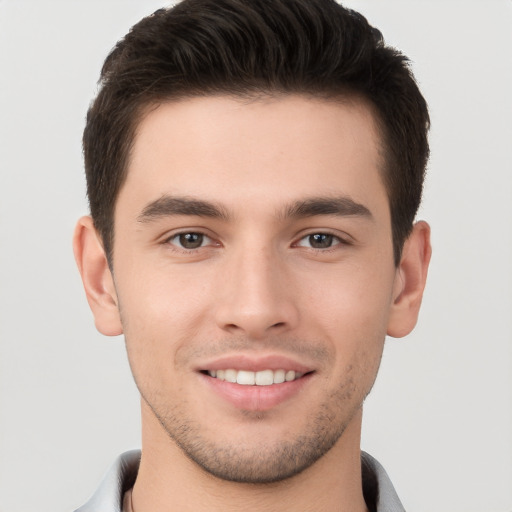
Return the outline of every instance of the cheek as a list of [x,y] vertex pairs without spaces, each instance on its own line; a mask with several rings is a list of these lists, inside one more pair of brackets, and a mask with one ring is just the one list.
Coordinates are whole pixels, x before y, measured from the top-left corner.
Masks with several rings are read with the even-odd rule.
[[332,273],[328,284],[309,297],[308,319],[310,323],[315,325],[316,332],[309,332],[313,336],[320,336],[334,348],[335,362],[331,369],[337,376],[334,380],[343,382],[348,376],[357,377],[354,385],[361,400],[368,393],[375,379],[381,359],[386,334],[391,301],[394,270],[389,272],[379,271],[369,272],[367,266],[355,266]]
[[[392,300],[393,281],[394,273],[393,269],[387,271],[381,267],[373,267],[369,265],[352,265],[350,266],[332,270],[321,280],[317,279],[305,285],[305,289],[309,290],[308,297],[309,310],[314,312],[315,316],[325,325],[332,324],[333,329],[343,332],[352,331],[355,335],[359,332],[376,335],[379,331],[385,333]],[[319,281],[322,285],[318,286]]]
[[176,354],[189,340],[197,338],[204,322],[208,309],[204,298],[208,293],[193,284],[166,273],[158,273],[150,276],[137,273],[131,275],[129,279],[118,279],[124,284],[117,289],[122,323],[125,336],[128,356],[133,373],[141,379],[150,371],[152,379],[164,379],[173,374],[170,370],[176,367]]
[[152,267],[149,271],[147,268],[139,269],[133,268],[124,278],[119,280],[124,285],[118,289],[119,299],[122,307],[121,312],[125,322],[128,318],[130,327],[139,331],[156,333],[160,330],[179,336],[181,330],[190,328],[197,323],[197,318],[207,311],[206,299],[210,294],[207,281],[193,272],[184,273],[184,269],[179,268],[175,269]]

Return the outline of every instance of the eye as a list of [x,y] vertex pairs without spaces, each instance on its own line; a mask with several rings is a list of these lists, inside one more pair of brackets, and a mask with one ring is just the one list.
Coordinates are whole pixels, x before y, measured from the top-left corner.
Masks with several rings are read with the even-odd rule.
[[326,233],[314,233],[309,235],[302,238],[296,245],[302,247],[307,247],[315,249],[327,249],[339,244],[342,243],[340,239],[333,235]]
[[186,232],[177,234],[168,239],[167,242],[178,247],[182,249],[190,250],[197,249],[204,246],[212,244],[212,239],[202,233],[194,232]]

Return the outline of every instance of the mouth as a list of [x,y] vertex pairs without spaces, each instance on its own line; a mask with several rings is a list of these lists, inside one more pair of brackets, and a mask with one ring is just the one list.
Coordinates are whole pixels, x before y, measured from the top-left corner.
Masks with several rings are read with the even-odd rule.
[[225,358],[207,363],[199,371],[205,385],[212,391],[214,396],[229,404],[237,410],[252,411],[267,411],[286,403],[291,403],[301,395],[304,388],[309,387],[316,370],[285,357],[271,356],[258,359],[241,356],[235,356]]
[[240,370],[229,368],[225,369],[205,370],[201,372],[215,379],[231,383],[235,383],[244,386],[270,386],[276,384],[282,384],[286,382],[292,382],[302,377],[307,373],[291,370],[277,369],[279,370],[266,369],[258,371]]

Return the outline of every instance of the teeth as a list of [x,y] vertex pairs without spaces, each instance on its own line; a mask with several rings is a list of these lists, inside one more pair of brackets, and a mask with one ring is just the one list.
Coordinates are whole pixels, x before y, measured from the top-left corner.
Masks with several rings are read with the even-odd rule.
[[255,375],[255,384],[261,386],[272,385],[274,382],[274,372],[271,370],[263,370],[265,371],[256,372]]
[[287,382],[292,381],[294,380],[296,376],[295,371],[291,370],[285,373],[285,379]]
[[231,369],[227,369],[224,374],[225,380],[228,382],[234,383],[237,382],[237,373],[235,370]]
[[237,372],[236,382],[239,384],[246,385],[254,385],[255,383],[255,372],[247,371],[242,371],[242,370]]
[[278,370],[274,372],[273,380],[275,384],[283,383],[285,380],[285,371],[283,370]]
[[264,370],[256,372],[250,371],[230,369],[226,369],[224,370],[209,370],[207,374],[212,377],[232,383],[237,383],[241,385],[251,385],[266,386],[274,384],[280,384],[284,382],[289,382],[297,379],[303,376],[303,374],[292,370],[285,372],[285,370]]

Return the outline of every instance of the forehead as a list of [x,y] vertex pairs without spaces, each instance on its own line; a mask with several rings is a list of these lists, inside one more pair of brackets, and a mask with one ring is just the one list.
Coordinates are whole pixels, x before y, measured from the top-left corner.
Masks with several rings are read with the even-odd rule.
[[118,201],[140,206],[163,195],[191,196],[222,203],[227,209],[250,205],[259,209],[266,206],[279,208],[279,203],[294,201],[298,197],[340,195],[349,195],[360,201],[368,201],[372,195],[379,195],[387,201],[381,178],[382,163],[380,138],[372,112],[363,102],[355,100],[330,101],[301,96],[290,95],[252,99],[243,99],[224,96],[202,97],[164,103],[148,111],[138,126],[127,171],[127,177]]

